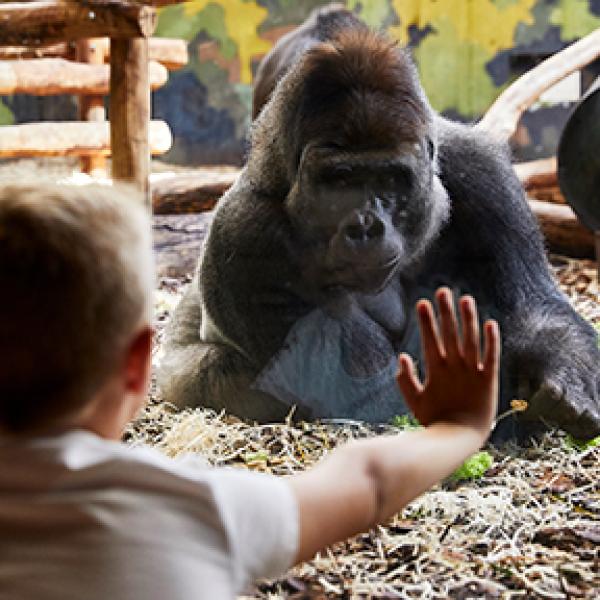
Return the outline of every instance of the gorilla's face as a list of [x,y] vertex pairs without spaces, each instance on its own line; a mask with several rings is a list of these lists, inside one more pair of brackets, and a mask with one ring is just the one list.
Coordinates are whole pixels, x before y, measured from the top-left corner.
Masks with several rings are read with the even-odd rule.
[[286,200],[286,209],[308,252],[301,258],[305,276],[311,284],[324,291],[339,288],[367,293],[379,292],[396,272],[412,263],[424,249],[443,221],[447,210],[447,197],[434,171],[434,147],[428,137],[417,143],[400,144],[393,152],[384,150],[351,152],[329,145],[313,145],[303,152],[296,181]]

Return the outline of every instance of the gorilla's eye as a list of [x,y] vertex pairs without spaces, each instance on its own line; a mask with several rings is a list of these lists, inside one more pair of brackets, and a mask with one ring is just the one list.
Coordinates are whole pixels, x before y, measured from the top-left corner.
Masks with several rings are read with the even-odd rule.
[[427,137],[427,149],[428,155],[430,160],[433,160],[435,152],[435,147],[431,139]]
[[392,194],[388,193],[384,193],[379,196],[378,197],[380,201],[381,205],[384,210],[388,211],[392,209],[394,204],[394,197]]

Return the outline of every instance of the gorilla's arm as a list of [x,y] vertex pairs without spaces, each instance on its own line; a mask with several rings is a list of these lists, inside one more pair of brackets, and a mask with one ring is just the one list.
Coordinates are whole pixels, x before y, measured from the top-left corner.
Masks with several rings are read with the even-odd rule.
[[289,329],[300,317],[311,309],[301,298],[301,283],[296,254],[295,235],[279,199],[263,197],[248,184],[243,184],[229,194],[219,206],[212,224],[201,265],[202,303],[205,314],[209,316],[215,331],[244,354],[257,367],[263,366],[281,346]]
[[545,255],[542,237],[505,150],[484,141],[471,129],[441,121],[440,156],[441,178],[450,195],[452,204],[450,221],[444,230],[430,259],[451,282],[464,282],[464,292],[470,292],[500,320],[503,329],[504,355],[504,403],[517,395],[530,400],[530,408],[525,416],[541,415],[579,437],[591,437],[600,434],[600,413],[598,390],[600,355],[595,331],[572,308],[553,280]]
[[157,378],[164,399],[180,406],[203,406],[227,410],[239,416],[260,421],[284,419],[290,408],[271,396],[254,389],[252,385],[260,370],[282,343],[289,328],[306,307],[291,291],[296,285],[294,268],[287,249],[287,221],[278,203],[267,200],[254,193],[246,183],[239,183],[225,196],[218,206],[204,250],[200,268],[175,311],[167,328],[163,355]]

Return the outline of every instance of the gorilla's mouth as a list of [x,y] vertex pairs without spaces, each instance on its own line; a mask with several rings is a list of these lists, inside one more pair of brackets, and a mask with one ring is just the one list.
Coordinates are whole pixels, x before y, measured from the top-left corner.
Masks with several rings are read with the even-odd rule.
[[401,261],[401,257],[394,256],[387,260],[376,264],[355,263],[355,262],[347,263],[332,271],[328,283],[324,286],[327,291],[355,291],[365,293],[378,293],[389,284],[391,279],[397,271]]

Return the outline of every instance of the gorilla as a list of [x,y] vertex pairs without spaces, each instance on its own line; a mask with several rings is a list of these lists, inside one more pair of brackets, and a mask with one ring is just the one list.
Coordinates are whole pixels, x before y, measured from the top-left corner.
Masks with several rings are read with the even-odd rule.
[[419,297],[430,297],[441,284],[476,297],[482,318],[498,319],[503,335],[500,413],[508,409],[512,398],[527,399],[529,409],[500,422],[494,439],[525,436],[556,424],[580,439],[600,434],[599,359],[596,331],[573,310],[553,281],[545,255],[541,234],[510,163],[508,152],[468,126],[450,122],[431,110],[409,55],[381,34],[372,32],[349,11],[336,7],[316,12],[302,27],[282,39],[259,69],[248,162],[236,183],[218,204],[195,277],[170,321],[158,380],[164,399],[180,406],[203,405],[262,422],[283,419],[294,406],[297,418],[348,418],[380,423],[408,410],[395,383],[396,355],[403,350],[420,359],[420,343],[413,307]]

